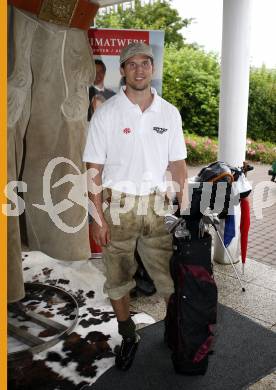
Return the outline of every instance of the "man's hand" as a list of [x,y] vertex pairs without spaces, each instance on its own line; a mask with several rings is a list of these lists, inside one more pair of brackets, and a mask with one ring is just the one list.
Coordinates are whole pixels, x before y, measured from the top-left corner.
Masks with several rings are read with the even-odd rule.
[[102,205],[103,201],[102,192],[102,178],[103,164],[87,163],[88,177],[88,195],[92,205],[92,215],[93,221],[91,225],[92,236],[97,245],[102,246],[107,245],[110,241],[110,229],[104,217]]
[[102,227],[95,221],[93,221],[91,225],[92,231],[92,236],[97,245],[102,246],[103,246],[107,245],[110,241],[111,239],[110,234],[110,230],[109,226],[105,220],[101,220]]
[[177,185],[176,195],[178,202],[180,210],[180,214],[184,214],[189,205],[188,186],[188,177],[187,168],[185,160],[179,160],[175,161],[171,161],[169,164],[169,169],[171,173],[173,182],[175,182]]

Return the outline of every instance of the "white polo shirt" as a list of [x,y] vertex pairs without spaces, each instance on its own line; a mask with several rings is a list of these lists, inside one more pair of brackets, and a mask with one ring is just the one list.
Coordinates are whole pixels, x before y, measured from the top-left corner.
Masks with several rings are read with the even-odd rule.
[[146,195],[156,190],[166,191],[166,181],[165,174],[169,161],[175,161],[185,159],[187,155],[182,128],[182,123],[180,115],[177,109],[159,96],[153,87],[154,100],[148,109],[142,112],[139,105],[132,103],[125,94],[123,87],[117,94],[108,100],[96,110],[89,125],[87,141],[83,157],[84,162],[103,164],[103,186],[122,192],[138,195]]

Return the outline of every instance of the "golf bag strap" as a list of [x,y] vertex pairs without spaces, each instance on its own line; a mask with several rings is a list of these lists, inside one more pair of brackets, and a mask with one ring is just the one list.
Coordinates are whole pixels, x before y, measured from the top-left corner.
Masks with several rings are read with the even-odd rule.
[[222,178],[227,177],[230,179],[231,183],[235,180],[234,179],[233,175],[227,172],[224,172],[219,175],[209,180],[209,182],[211,182],[216,183],[222,179]]

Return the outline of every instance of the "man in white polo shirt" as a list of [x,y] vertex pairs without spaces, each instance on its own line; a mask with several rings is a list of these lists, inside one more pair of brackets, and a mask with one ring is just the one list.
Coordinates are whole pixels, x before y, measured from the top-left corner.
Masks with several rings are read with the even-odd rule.
[[[158,292],[167,300],[173,290],[173,284],[169,272],[169,262],[172,252],[171,236],[165,230],[163,216],[160,212],[160,200],[165,200],[166,184],[166,171],[169,166],[173,181],[177,184],[176,195],[180,206],[184,209],[187,173],[185,161],[186,149],[182,129],[182,122],[178,110],[159,96],[150,85],[154,69],[152,48],[144,43],[132,43],[123,49],[120,56],[120,71],[126,85],[114,96],[97,109],[91,120],[86,147],[83,158],[90,172],[99,172],[91,175],[89,183],[93,188],[88,194],[93,206],[93,237],[97,243],[103,247],[106,280],[104,288],[110,299],[118,321],[118,329],[123,339],[115,360],[116,366],[122,370],[127,370],[131,365],[137,349],[139,338],[135,331],[135,325],[130,316],[129,307],[129,291],[136,285],[133,279],[137,266],[133,256],[136,245],[143,263],[154,283]],[[112,201],[103,212],[103,194],[104,190]]]

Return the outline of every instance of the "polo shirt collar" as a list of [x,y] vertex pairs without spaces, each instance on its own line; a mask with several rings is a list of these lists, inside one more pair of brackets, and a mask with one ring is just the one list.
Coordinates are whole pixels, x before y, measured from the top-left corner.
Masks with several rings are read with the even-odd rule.
[[[152,103],[149,108],[145,111],[149,112],[148,111],[160,112],[161,108],[161,99],[157,92],[155,88],[151,87],[151,91],[153,94],[154,95]],[[135,104],[132,102],[130,100],[124,92],[126,88],[127,87],[123,86],[120,88],[119,95],[121,98],[124,105],[128,108],[136,108],[137,106],[137,104]]]

